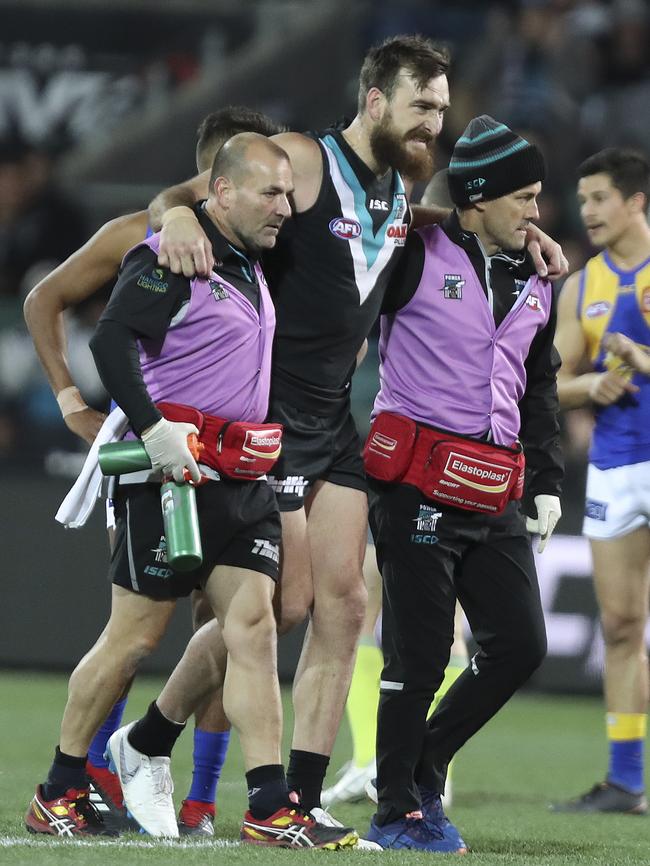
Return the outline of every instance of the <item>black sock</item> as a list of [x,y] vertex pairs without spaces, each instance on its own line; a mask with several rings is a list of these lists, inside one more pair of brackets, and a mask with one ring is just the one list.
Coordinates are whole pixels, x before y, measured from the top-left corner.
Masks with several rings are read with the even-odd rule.
[[305,811],[309,811],[313,808],[322,806],[320,799],[323,784],[330,758],[328,756],[312,752],[291,749],[287,775],[288,790],[294,791],[298,794],[301,806]]
[[291,806],[283,765],[264,765],[255,768],[246,773],[249,803],[249,810],[254,818],[260,820],[266,819],[284,806]]
[[169,720],[162,714],[154,701],[150,705],[145,715],[134,724],[128,735],[128,742],[138,751],[150,757],[159,756],[169,756],[177,739],[185,728],[185,724],[177,723]]
[[88,787],[88,780],[85,768],[87,758],[71,756],[61,752],[58,745],[55,751],[55,756],[47,777],[46,782],[42,785],[43,797],[48,801],[56,799],[64,795],[69,788],[82,790]]

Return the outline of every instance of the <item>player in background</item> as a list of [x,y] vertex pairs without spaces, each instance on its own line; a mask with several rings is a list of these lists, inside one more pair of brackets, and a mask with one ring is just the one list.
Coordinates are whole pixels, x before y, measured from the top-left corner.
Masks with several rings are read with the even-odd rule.
[[560,298],[556,345],[563,360],[557,387],[563,409],[591,406],[595,411],[595,423],[589,459],[583,532],[590,542],[594,579],[605,644],[604,684],[609,762],[606,778],[580,797],[553,806],[554,811],[587,813],[614,812],[646,815],[648,807],[644,789],[644,752],[649,691],[648,655],[645,642],[650,584],[650,229],[646,218],[650,194],[650,164],[644,155],[624,149],[611,147],[588,158],[578,169],[578,199],[581,217],[592,245],[603,249],[567,279]]
[[[151,234],[147,210],[116,217],[104,225],[81,248],[36,285],[26,298],[24,313],[37,352],[68,428],[87,443],[92,444],[105,418],[104,414],[87,406],[74,382],[67,362],[64,312],[116,280],[123,258],[129,250]],[[227,751],[231,727],[224,715],[220,697],[216,700],[209,700],[197,711],[194,738],[192,784],[180,810],[179,825],[181,833],[191,835],[213,835],[216,789]],[[282,128],[265,115],[243,106],[228,106],[206,116],[197,129],[196,163],[199,171],[210,170],[216,153],[224,142],[240,132],[255,132],[268,136],[279,132]],[[96,804],[112,821],[117,828],[130,828],[125,813],[120,786],[114,774],[110,772],[104,754],[108,738],[120,727],[127,699],[128,689],[113,708],[90,745],[87,768],[94,790]],[[203,592],[197,590],[192,595],[192,621],[195,630],[214,616]],[[115,525],[110,514],[109,527]]]

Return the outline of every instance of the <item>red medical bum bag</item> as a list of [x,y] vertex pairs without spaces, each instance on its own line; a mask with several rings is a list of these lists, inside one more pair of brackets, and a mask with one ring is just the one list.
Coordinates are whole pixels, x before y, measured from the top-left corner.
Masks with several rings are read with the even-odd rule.
[[496,445],[420,424],[407,417],[390,413],[381,413],[374,421],[363,450],[365,468],[368,475],[380,481],[410,484],[416,487],[429,499],[461,509],[496,514],[500,514],[510,500],[520,499],[523,493],[525,458],[518,442],[513,448]]
[[159,411],[170,421],[192,423],[198,428],[201,451],[199,461],[228,477],[241,480],[256,480],[270,471],[280,455],[283,427],[279,424],[259,424],[251,422],[231,421],[203,413],[192,407],[179,404],[162,402],[156,404]]

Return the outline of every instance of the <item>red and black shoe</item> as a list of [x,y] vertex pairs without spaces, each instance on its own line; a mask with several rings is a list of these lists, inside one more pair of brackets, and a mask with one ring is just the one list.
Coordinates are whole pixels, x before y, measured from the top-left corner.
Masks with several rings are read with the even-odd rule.
[[214,836],[215,805],[209,803],[188,799],[184,799],[179,814],[178,823],[179,835],[196,836]]
[[76,836],[117,836],[116,831],[108,827],[90,799],[90,789],[68,789],[62,797],[47,801],[43,795],[42,786],[39,784],[25,816],[26,827],[29,832],[40,833],[69,838]]
[[265,846],[291,848],[316,848],[332,850],[355,847],[359,839],[358,834],[350,828],[330,826],[317,822],[310,813],[305,812],[298,808],[283,807],[264,820],[255,819],[250,812],[246,812],[241,829],[240,837],[243,842]]
[[107,827],[120,833],[127,832],[139,832],[140,828],[138,824],[128,813],[125,806],[119,777],[106,767],[97,767],[87,760],[86,769],[90,784],[90,800],[102,817]]

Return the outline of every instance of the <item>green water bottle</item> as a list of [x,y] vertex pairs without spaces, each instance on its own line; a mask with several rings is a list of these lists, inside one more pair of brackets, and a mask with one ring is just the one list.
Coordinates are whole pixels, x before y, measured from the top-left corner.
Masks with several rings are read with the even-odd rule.
[[191,484],[184,482],[179,483],[172,480],[161,484],[161,503],[167,550],[167,562],[173,570],[183,572],[190,571],[200,566],[203,560],[201,538],[198,517],[195,488]]
[[98,455],[99,463],[103,475],[109,476],[123,474],[151,468],[151,461],[141,440],[121,440],[123,441],[108,443],[100,446]]
[[[161,502],[167,551],[167,560],[170,567],[176,571],[185,572],[196,568],[202,564],[202,548],[197,509],[195,489],[191,484],[184,482],[178,483],[172,480],[161,484]],[[138,440],[124,440],[119,442],[110,443],[100,446],[98,458],[103,475],[119,475],[151,468],[151,461],[142,442]],[[200,448],[196,435],[191,433],[188,437],[188,446],[196,460],[199,456]]]

